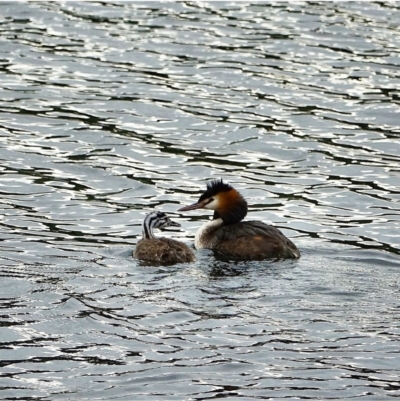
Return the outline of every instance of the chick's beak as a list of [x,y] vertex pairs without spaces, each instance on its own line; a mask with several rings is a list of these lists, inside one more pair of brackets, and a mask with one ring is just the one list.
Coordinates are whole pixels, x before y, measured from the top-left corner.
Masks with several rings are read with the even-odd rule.
[[169,224],[169,226],[181,227],[181,224],[180,224],[176,222],[171,220]]

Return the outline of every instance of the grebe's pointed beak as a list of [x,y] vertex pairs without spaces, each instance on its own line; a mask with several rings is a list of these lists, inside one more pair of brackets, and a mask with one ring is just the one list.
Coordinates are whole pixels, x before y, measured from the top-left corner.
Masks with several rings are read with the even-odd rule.
[[181,224],[178,223],[174,221],[170,220],[169,226],[181,227]]
[[204,202],[198,202],[178,209],[178,211],[188,211],[197,209],[205,207],[204,206]]

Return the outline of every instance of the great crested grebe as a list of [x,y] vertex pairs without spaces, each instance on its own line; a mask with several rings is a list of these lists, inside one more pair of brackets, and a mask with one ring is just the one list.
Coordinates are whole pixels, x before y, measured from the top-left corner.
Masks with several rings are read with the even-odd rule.
[[187,211],[202,208],[214,211],[213,220],[207,222],[200,227],[195,236],[195,247],[199,249],[204,248],[213,250],[225,257],[240,260],[256,260],[271,259],[300,258],[300,253],[296,246],[275,227],[259,221],[240,221],[247,215],[247,203],[240,193],[230,185],[217,179],[207,183],[207,189],[200,197],[197,203],[181,208],[177,211]]
[[156,262],[162,264],[170,265],[178,263],[194,262],[196,259],[193,251],[185,244],[175,240],[161,237],[162,238],[156,238],[153,233],[153,229],[157,228],[161,229],[165,227],[172,226],[180,227],[180,224],[173,221],[163,212],[156,211],[148,214],[145,218],[142,227],[142,239],[138,241],[134,253],[134,257],[143,261],[150,262]]

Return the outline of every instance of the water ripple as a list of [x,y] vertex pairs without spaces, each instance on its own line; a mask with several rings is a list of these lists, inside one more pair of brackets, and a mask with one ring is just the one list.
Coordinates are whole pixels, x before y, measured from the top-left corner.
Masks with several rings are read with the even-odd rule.
[[[81,400],[138,399],[154,400],[230,398],[257,399],[390,399],[398,396],[399,296],[399,155],[399,7],[394,3],[238,3],[52,2],[18,3],[0,3],[2,98],[0,109],[0,134],[1,341],[0,392],[3,399]],[[206,212],[182,216],[176,213],[179,206],[195,201],[205,188],[205,180],[221,176],[239,189],[249,202],[249,218],[273,223],[293,239],[303,253],[300,261],[235,263],[218,260],[209,250],[198,251],[196,264],[154,268],[140,264],[131,257],[144,215],[153,208],[162,209],[182,224],[182,229],[162,233],[192,245],[195,231],[210,215]]]

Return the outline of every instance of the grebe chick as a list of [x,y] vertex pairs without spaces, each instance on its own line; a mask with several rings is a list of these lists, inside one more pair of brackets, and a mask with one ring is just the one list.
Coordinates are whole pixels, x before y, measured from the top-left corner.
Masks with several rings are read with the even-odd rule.
[[259,221],[240,221],[247,215],[247,203],[240,193],[221,179],[208,182],[206,191],[201,195],[197,203],[179,209],[178,211],[187,211],[202,208],[214,211],[213,220],[207,222],[200,227],[195,236],[195,245],[197,249],[205,248],[213,250],[225,257],[238,260],[253,260],[299,258],[300,253],[296,246],[277,228]]
[[152,262],[156,262],[161,264],[170,265],[178,263],[194,262],[196,259],[193,251],[188,246],[181,242],[171,239],[160,237],[162,238],[156,238],[153,233],[153,229],[157,228],[161,229],[165,227],[172,226],[180,227],[180,224],[173,221],[164,213],[159,211],[149,213],[145,218],[142,227],[142,239],[138,241],[134,253],[134,257],[143,261]]

